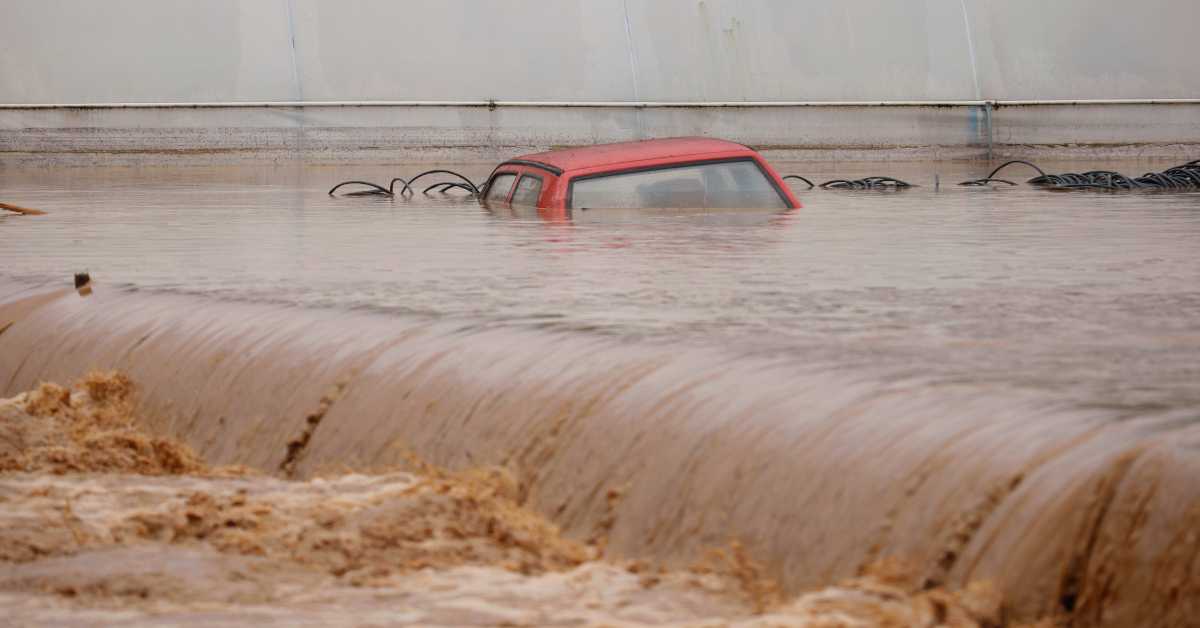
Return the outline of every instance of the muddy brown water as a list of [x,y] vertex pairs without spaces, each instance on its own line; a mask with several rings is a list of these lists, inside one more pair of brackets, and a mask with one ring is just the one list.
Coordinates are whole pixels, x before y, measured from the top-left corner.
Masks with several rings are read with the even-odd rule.
[[[0,217],[0,329],[0,388],[13,395],[44,379],[68,381],[90,367],[119,367],[141,384],[144,411],[211,461],[292,470],[299,478],[338,465],[360,468],[396,463],[410,450],[446,466],[506,463],[529,482],[533,504],[572,534],[585,535],[607,511],[606,491],[623,488],[610,546],[623,555],[678,562],[737,537],[793,590],[845,578],[880,556],[901,556],[921,566],[921,577],[933,584],[996,580],[1017,613],[1028,618],[1070,608],[1087,623],[1125,624],[1152,616],[1183,623],[1196,612],[1199,496],[1193,480],[1200,464],[1200,194],[1053,193],[1028,188],[967,190],[949,184],[986,174],[983,164],[924,164],[782,164],[780,169],[820,179],[888,173],[924,186],[901,193],[801,191],[804,209],[790,212],[587,211],[565,216],[482,208],[464,199],[330,199],[324,190],[344,178],[388,179],[419,167],[151,168],[0,170],[0,200],[47,211],[49,215]],[[96,291],[83,299],[70,290],[71,274],[90,270]],[[1102,164],[1135,174],[1170,163]],[[308,430],[307,444],[288,461],[288,443]],[[1097,164],[1047,164],[1055,170],[1087,170]],[[486,167],[462,167],[480,180]]]

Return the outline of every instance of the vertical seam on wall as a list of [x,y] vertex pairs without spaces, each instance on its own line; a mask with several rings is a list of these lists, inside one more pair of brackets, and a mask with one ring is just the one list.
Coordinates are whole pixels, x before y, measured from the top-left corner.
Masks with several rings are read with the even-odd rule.
[[[968,47],[968,52],[976,100],[982,100],[982,90],[978,70],[977,55],[973,38],[970,17],[967,6],[966,0],[959,0],[964,22],[964,31]],[[985,103],[983,107],[983,133],[986,137],[987,145],[986,159],[990,161],[993,157],[992,107],[990,103]]]
[[293,0],[285,0],[286,12],[288,27],[289,39],[291,50],[291,57],[296,100],[303,101],[303,92],[298,64],[298,59],[296,47],[295,24],[293,13]]
[[974,84],[976,100],[982,100],[981,86],[977,66],[977,57],[973,39],[968,11],[966,4],[966,0],[960,0],[964,22],[964,26],[968,47],[969,57]]
[[633,98],[635,102],[640,101],[639,88],[639,80],[636,55],[629,10],[627,0],[623,0],[622,4],[623,6],[624,24],[627,41],[627,45],[631,70],[633,93]]
[[[622,0],[623,15],[631,73],[634,102],[640,102],[639,77],[636,50],[632,30],[630,14],[628,4],[628,0]],[[637,124],[638,137],[640,138],[644,135],[643,122],[643,110],[639,107],[635,112],[635,116]]]

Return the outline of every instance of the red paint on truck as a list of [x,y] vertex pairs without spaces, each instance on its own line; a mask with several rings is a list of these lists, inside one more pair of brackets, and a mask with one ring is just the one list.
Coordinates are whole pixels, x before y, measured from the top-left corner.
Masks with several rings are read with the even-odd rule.
[[701,167],[711,164],[733,164],[752,163],[779,196],[781,208],[791,209],[800,208],[801,204],[781,177],[756,151],[736,143],[712,138],[670,138],[591,146],[558,150],[521,156],[500,164],[489,177],[484,196],[484,203],[523,205],[552,210],[583,209],[587,207],[572,207],[573,190],[577,182],[618,175],[664,171],[675,168]]

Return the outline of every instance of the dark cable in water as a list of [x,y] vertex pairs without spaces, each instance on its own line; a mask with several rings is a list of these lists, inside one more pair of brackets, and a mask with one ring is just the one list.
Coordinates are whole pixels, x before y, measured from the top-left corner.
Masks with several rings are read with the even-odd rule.
[[1026,182],[1032,185],[1050,189],[1079,189],[1128,190],[1140,189],[1151,190],[1181,190],[1200,189],[1200,160],[1194,160],[1168,169],[1162,172],[1151,172],[1138,177],[1130,177],[1114,171],[1100,170],[1077,173],[1049,174],[1030,162],[1017,160],[1005,163],[994,170],[986,178],[962,182],[961,186],[981,186],[996,182],[1015,185],[1012,181],[994,178],[999,171],[1012,164],[1021,164],[1030,166],[1040,174]]
[[[1081,173],[1048,174],[1036,164],[1022,160],[1008,161],[993,169],[986,177],[962,182],[959,186],[980,187],[992,184],[1019,185],[1013,181],[996,177],[1000,172],[1014,165],[1028,166],[1037,172],[1038,176],[1028,180],[1029,184],[1047,189],[1162,190],[1187,190],[1200,189],[1200,158],[1168,169],[1162,172],[1151,172],[1138,177],[1129,177],[1114,171],[1098,170]],[[798,175],[786,175],[783,180],[795,179],[807,183],[810,189],[817,187],[828,190],[896,190],[915,187],[904,181],[886,176],[873,176],[855,180],[839,179],[824,182],[816,186],[809,180]]]
[[[398,195],[413,194],[412,184],[418,179],[427,176],[437,174],[447,174],[458,178],[466,183],[461,183],[456,181],[435,183],[424,190],[425,195],[436,188],[438,192],[444,193],[451,189],[461,189],[477,196],[482,194],[482,189],[485,184],[476,185],[463,175],[453,171],[440,169],[423,172],[408,180],[398,177],[392,179],[386,187],[372,182],[357,180],[343,181],[329,190],[328,194],[333,197],[336,191],[344,186],[353,185],[365,186],[369,189],[344,193],[343,196],[352,197],[373,196],[394,197]],[[401,190],[397,192],[394,187],[397,182],[403,183]]]
[[415,176],[407,182],[401,192],[411,192],[411,187],[414,182],[423,177],[435,174],[447,174],[458,178],[464,181],[475,195],[479,195],[479,188],[469,179],[463,175],[453,171],[441,169],[436,169],[423,172]]
[[963,186],[983,186],[992,183],[1003,183],[1012,186],[1018,185],[1011,181],[1004,179],[996,179],[995,176],[1002,170],[1011,165],[1019,164],[1028,166],[1036,170],[1040,175],[1045,176],[1045,172],[1040,168],[1034,164],[1023,160],[1013,160],[1005,163],[996,168],[985,178],[963,182],[958,185]]
[[872,176],[861,179],[853,180],[838,179],[825,182],[818,186],[824,189],[867,190],[883,189],[892,190],[903,189],[913,187],[913,185],[904,181],[890,177],[882,176]]
[[808,178],[792,174],[781,177],[783,180],[796,179],[808,184],[810,190],[817,186],[823,189],[850,190],[895,190],[916,187],[909,183],[895,178],[883,176],[872,176],[861,179],[852,180],[838,179],[827,181],[816,186]]
[[[436,183],[424,189],[422,193],[428,195],[431,191],[435,191],[439,193],[444,193],[451,189],[461,189],[473,194],[478,194],[478,191],[462,183],[454,182],[446,182],[442,183]],[[434,188],[442,188],[436,190]]]
[[377,184],[365,181],[350,180],[339,183],[329,190],[328,194],[331,196],[341,187],[349,185],[364,185],[373,189],[345,193],[344,196],[368,196],[372,195],[389,196],[395,196],[392,187],[397,179],[394,179],[392,183],[386,188]]
[[796,179],[802,181],[808,185],[809,190],[813,189],[815,186],[810,180],[802,176],[798,175],[787,175],[782,177],[782,180],[786,181],[790,179]]

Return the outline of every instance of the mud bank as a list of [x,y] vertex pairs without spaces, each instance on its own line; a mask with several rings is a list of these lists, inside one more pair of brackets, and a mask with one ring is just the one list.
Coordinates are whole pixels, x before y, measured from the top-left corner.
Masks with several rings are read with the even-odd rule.
[[1200,431],[1190,416],[1101,408],[1081,409],[1029,391],[887,379],[883,373],[843,372],[828,366],[741,359],[713,349],[631,345],[614,339],[429,323],[358,313],[295,309],[99,289],[89,297],[8,284],[0,292],[0,365],[0,384],[11,395],[44,381],[68,381],[91,368],[121,368],[144,387],[139,407],[154,433],[182,439],[211,464],[242,464],[285,477],[307,478],[329,469],[386,467],[402,462],[410,452],[449,469],[499,465],[520,479],[524,502],[553,521],[569,539],[587,539],[604,526],[609,555],[685,566],[709,549],[737,539],[792,593],[859,575],[883,557],[898,557],[915,566],[902,579],[911,590],[993,581],[1004,592],[1011,617],[1022,620],[1068,612],[1077,625],[1188,624],[1197,614],[1200,493],[1193,480],[1200,465],[1194,450]]
[[209,468],[182,444],[145,434],[132,414],[133,383],[120,374],[91,373],[71,389],[48,383],[0,404],[0,571],[0,594],[8,619],[20,624],[202,625],[221,624],[418,625],[681,625],[798,626],[860,623],[965,627],[1001,624],[1000,598],[985,584],[960,592],[905,590],[892,563],[881,563],[869,575],[785,602],[736,547],[688,570],[658,570],[642,562],[604,562],[602,531],[587,544],[565,539],[554,525],[521,506],[519,485],[501,468],[451,473],[420,464],[416,473],[346,474],[300,482],[280,480],[245,469]]

